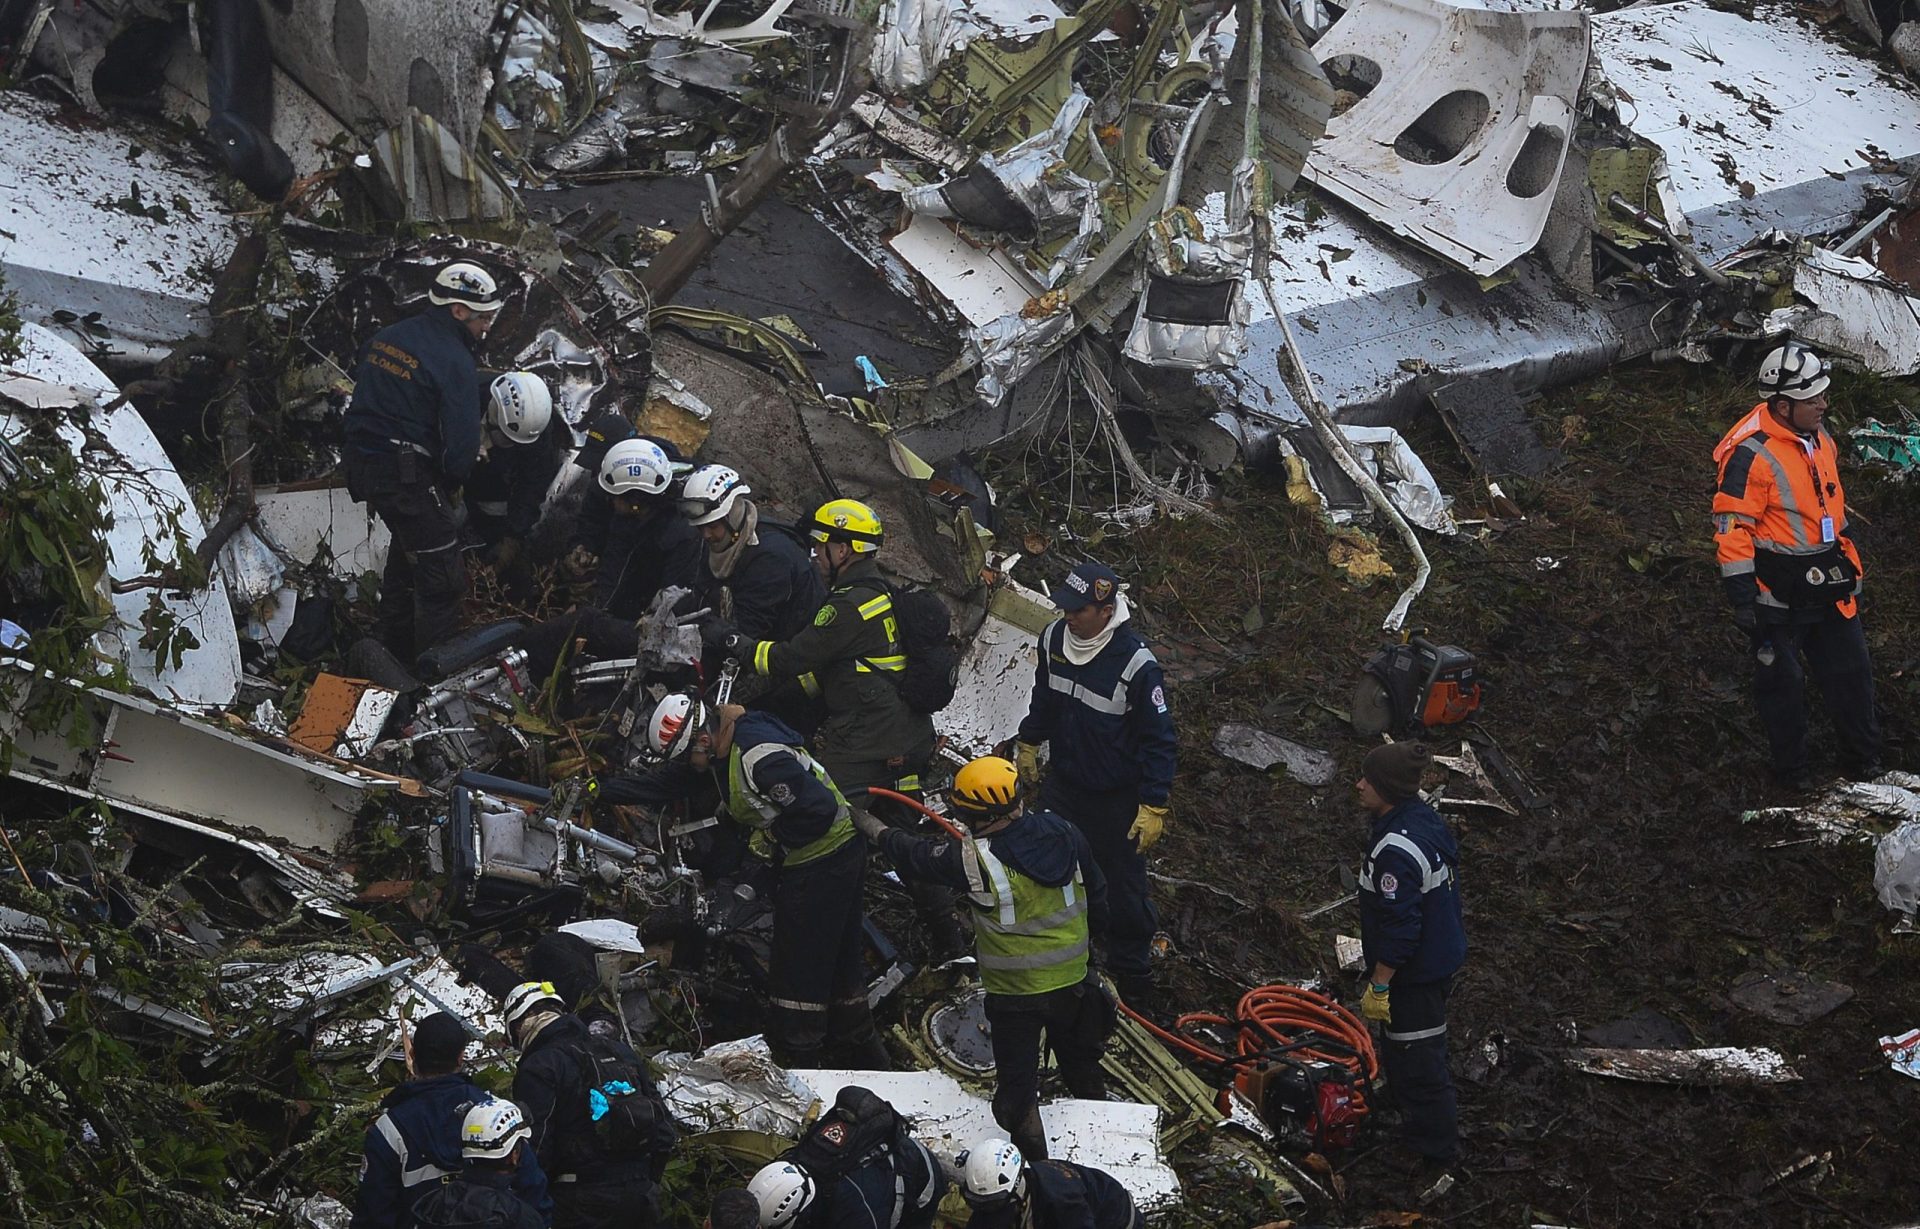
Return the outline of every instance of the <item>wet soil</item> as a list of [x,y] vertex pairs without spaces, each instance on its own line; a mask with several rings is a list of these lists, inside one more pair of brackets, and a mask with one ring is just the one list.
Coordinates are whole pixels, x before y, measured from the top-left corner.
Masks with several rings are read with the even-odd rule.
[[[1545,482],[1502,484],[1525,519],[1495,519],[1451,539],[1423,536],[1435,570],[1411,622],[1478,654],[1491,690],[1478,724],[1552,802],[1541,812],[1456,818],[1471,953],[1453,997],[1451,1046],[1467,1155],[1461,1182],[1442,1202],[1415,1209],[1384,1123],[1340,1164],[1348,1199],[1315,1221],[1358,1225],[1385,1211],[1422,1210],[1433,1224],[1514,1226],[1545,1222],[1586,1227],[1895,1224],[1920,1207],[1920,1148],[1909,1132],[1920,1088],[1881,1061],[1876,1039],[1920,1024],[1920,936],[1895,936],[1872,890],[1871,845],[1764,847],[1791,835],[1740,827],[1741,810],[1789,800],[1772,787],[1747,685],[1743,638],[1729,624],[1713,561],[1709,515],[1715,442],[1754,398],[1713,370],[1666,367],[1629,370],[1549,396],[1529,409],[1547,444],[1565,447],[1567,463]],[[1076,550],[1104,557],[1132,580],[1135,608],[1172,657],[1209,662],[1173,688],[1183,743],[1173,822],[1154,868],[1231,893],[1161,883],[1159,906],[1178,953],[1167,961],[1174,1010],[1231,1009],[1241,985],[1318,974],[1357,1002],[1352,975],[1337,971],[1332,939],[1359,931],[1351,904],[1308,922],[1301,915],[1350,891],[1366,830],[1350,786],[1366,747],[1339,715],[1401,581],[1357,589],[1326,560],[1327,536],[1309,511],[1290,506],[1278,478],[1256,475],[1228,482],[1225,526],[1180,521]],[[1914,718],[1920,621],[1920,490],[1848,462],[1842,466],[1869,569],[1863,606],[1891,767],[1920,768]],[[1640,1085],[1575,1073],[1561,1061],[1576,1032],[1610,1025],[1630,1043],[1778,1047],[1804,1078],[1782,1087],[1681,1088]],[[1333,751],[1345,771],[1324,790],[1265,776],[1211,752],[1212,731],[1233,719]],[[1857,996],[1832,1013],[1797,1028],[1740,1010],[1727,997],[1738,977],[1784,970],[1851,985]],[[1442,428],[1430,419],[1409,432],[1463,520],[1487,520],[1490,499]],[[1870,381],[1836,383],[1833,427],[1892,411],[1913,389]],[[1831,1175],[1769,1182],[1800,1158],[1831,1153]],[[1832,732],[1815,716],[1816,767],[1832,770]],[[1074,514],[1040,503],[1027,511],[1057,525]],[[1433,732],[1443,753],[1457,749],[1461,727]],[[1412,575],[1398,546],[1386,558]]]

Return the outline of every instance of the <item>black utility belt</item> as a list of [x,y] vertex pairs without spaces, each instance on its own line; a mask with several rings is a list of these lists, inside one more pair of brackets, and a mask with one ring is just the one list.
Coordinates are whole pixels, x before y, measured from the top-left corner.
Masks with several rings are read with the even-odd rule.
[[1813,554],[1788,554],[1761,549],[1755,551],[1755,575],[1775,599],[1792,609],[1823,608],[1845,600],[1853,594],[1861,573],[1837,541]]

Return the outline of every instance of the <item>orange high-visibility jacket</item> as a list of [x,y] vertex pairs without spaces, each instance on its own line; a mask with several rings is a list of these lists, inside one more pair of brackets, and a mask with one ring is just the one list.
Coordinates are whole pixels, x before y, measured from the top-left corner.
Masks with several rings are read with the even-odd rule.
[[[1848,535],[1844,491],[1839,480],[1835,442],[1823,427],[1813,438],[1802,437],[1772,415],[1763,402],[1733,426],[1714,449],[1720,479],[1713,499],[1718,564],[1731,601],[1784,609],[1790,604],[1763,577],[1793,573],[1817,556],[1831,556],[1835,548],[1851,563],[1857,577],[1865,574],[1858,552]],[[1857,578],[1849,586],[1836,587],[1835,604],[1846,618],[1856,613]],[[1833,542],[1823,541],[1822,518],[1832,518]]]

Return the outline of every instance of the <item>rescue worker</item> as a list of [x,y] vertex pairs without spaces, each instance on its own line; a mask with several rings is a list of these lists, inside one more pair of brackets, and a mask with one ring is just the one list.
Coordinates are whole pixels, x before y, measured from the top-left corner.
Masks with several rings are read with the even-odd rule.
[[[648,744],[671,765],[682,760],[693,771],[680,779],[695,789],[700,778],[714,779],[727,816],[753,832],[749,849],[772,867],[774,915],[768,978],[769,1044],[776,1061],[787,1067],[819,1066],[829,1037],[850,1052],[856,1063],[886,1069],[893,1064],[876,1031],[866,995],[862,893],[867,851],[854,832],[847,802],[829,774],[802,746],[797,733],[773,716],[734,705],[710,706],[683,692],[663,697],[648,722]],[[624,795],[614,787],[607,796],[618,802]]]
[[642,436],[612,444],[599,467],[596,486],[606,497],[607,516],[596,539],[587,539],[592,526],[583,516],[581,542],[595,558],[595,578],[590,603],[629,623],[646,613],[661,590],[675,586],[693,591],[698,584],[703,553],[701,536],[675,508],[675,488],[679,462],[657,441]]
[[1420,779],[1432,756],[1424,743],[1406,742],[1377,746],[1365,756],[1357,788],[1360,802],[1371,822],[1368,849],[1357,886],[1364,958],[1369,978],[1360,1013],[1382,1027],[1381,1057],[1390,1093],[1402,1112],[1404,1141],[1423,1163],[1422,1181],[1435,1180],[1458,1160],[1457,1101],[1448,1068],[1446,1010],[1453,979],[1465,960],[1466,942],[1457,877],[1458,846],[1442,818],[1419,796]]
[[[461,1169],[461,1128],[469,1109],[491,1097],[462,1072],[462,1058],[470,1037],[463,1026],[450,1014],[436,1013],[423,1019],[409,1034],[407,1050],[410,1078],[382,1098],[379,1115],[366,1133],[351,1229],[407,1229],[415,1224],[414,1208],[436,1184]],[[515,1194],[543,1216],[551,1212],[546,1179],[533,1155],[519,1155],[510,1181]]]
[[[884,526],[872,508],[858,501],[840,498],[819,506],[809,523],[813,565],[828,593],[806,627],[789,637],[753,636],[722,622],[708,622],[702,634],[741,660],[756,675],[774,680],[798,679],[802,690],[819,701],[820,721],[807,742],[843,790],[858,799],[875,786],[920,799],[923,774],[936,748],[932,716],[907,704],[897,683],[907,664],[890,587],[879,573],[877,558],[884,541]],[[928,925],[936,958],[957,956],[966,949],[967,938],[954,913],[955,901],[950,892],[925,884],[910,887],[918,916]],[[905,815],[896,803],[877,800],[864,804],[876,814],[908,827],[917,826],[917,814]]]
[[1176,762],[1175,735],[1160,665],[1142,637],[1132,628],[1126,595],[1115,573],[1097,561],[1076,565],[1053,596],[1063,615],[1041,633],[1030,707],[1018,730],[1015,756],[1023,787],[1039,783],[1039,747],[1051,745],[1050,766],[1040,793],[1040,805],[1066,818],[1084,833],[1107,881],[1113,921],[1105,959],[1124,1001],[1144,1011],[1152,993],[1151,943],[1158,926],[1143,854],[1160,838],[1170,814],[1169,800]]
[[920,789],[919,774],[935,750],[932,717],[909,708],[888,676],[902,671],[906,665],[890,588],[878,572],[877,557],[884,539],[883,525],[868,504],[838,498],[817,508],[807,527],[814,543],[812,564],[827,588],[826,600],[811,614],[810,625],[789,636],[754,636],[725,622],[709,623],[702,631],[760,676],[778,680],[799,678],[808,693],[820,696],[825,714],[810,744],[844,790],[863,790],[872,784],[911,793]]
[[451,494],[469,475],[479,450],[483,406],[474,351],[486,336],[506,298],[492,274],[470,261],[455,261],[435,274],[426,310],[379,331],[368,342],[356,367],[354,395],[345,415],[344,467],[351,497],[366,503],[393,535],[379,594],[378,639],[405,663],[459,630],[467,585],[460,540],[460,519]]
[[513,1098],[526,1117],[532,1148],[551,1184],[554,1229],[650,1229],[659,1219],[658,1184],[678,1131],[640,1057],[619,1037],[593,1033],[577,1015],[567,1011],[551,983],[528,982],[514,988],[503,1004],[503,1018],[521,1057],[513,1080]]
[[510,1101],[489,1099],[467,1111],[461,1131],[462,1170],[431,1189],[416,1206],[417,1222],[424,1229],[546,1229],[551,1223],[550,1214],[525,1201],[513,1189],[515,1171],[525,1156],[531,1154],[530,1131],[519,1108]]
[[976,949],[997,1076],[992,1105],[995,1119],[1030,1157],[1045,1158],[1047,1147],[1039,1113],[1038,1087],[1043,1035],[1073,1096],[1098,1101],[1106,1095],[1100,1057],[1115,1022],[1114,1005],[1091,971],[1089,940],[1108,924],[1105,881],[1084,834],[1060,817],[1045,810],[1026,812],[1021,804],[1016,768],[1002,757],[978,757],[959,771],[948,794],[950,811],[963,821],[963,839],[916,837],[856,810],[854,824],[887,855],[902,878],[926,880],[962,891],[972,908]]
[[992,1136],[982,1139],[956,1158],[962,1195],[971,1210],[969,1229],[1141,1229],[1142,1219],[1125,1187],[1104,1171],[1081,1165],[1045,1159],[1026,1160],[1021,1149],[1007,1139]]
[[688,474],[680,494],[681,513],[701,534],[706,548],[695,586],[695,608],[709,608],[717,619],[751,640],[789,638],[807,625],[824,600],[824,591],[801,543],[777,526],[762,524],[758,506],[750,499],[751,489],[736,471],[724,466],[706,465]]
[[[850,1085],[839,1092],[835,1106],[809,1127],[797,1145],[756,1173],[747,1187],[757,1201],[759,1229],[929,1229],[949,1184],[943,1171],[928,1149],[906,1131],[906,1125],[892,1106],[867,1089]],[[865,1107],[870,1117],[863,1120],[841,1111],[849,1104]]]
[[547,494],[561,468],[572,436],[563,419],[554,420],[550,389],[538,375],[519,370],[499,375],[490,383],[482,453],[464,485],[464,499],[469,512],[469,525],[485,547],[485,559],[499,572],[511,571],[522,555],[527,541],[543,514]]
[[1830,376],[1820,355],[1791,340],[1765,356],[1758,378],[1764,400],[1730,429],[1715,449],[1719,479],[1713,502],[1718,563],[1735,625],[1749,637],[1755,658],[1755,694],[1776,780],[1793,789],[1811,789],[1804,693],[1807,670],[1818,683],[1839,742],[1841,766],[1850,777],[1869,780],[1880,775],[1882,742],[1876,715],[1871,664],[1857,608],[1864,567],[1850,531],[1834,441],[1823,427]]

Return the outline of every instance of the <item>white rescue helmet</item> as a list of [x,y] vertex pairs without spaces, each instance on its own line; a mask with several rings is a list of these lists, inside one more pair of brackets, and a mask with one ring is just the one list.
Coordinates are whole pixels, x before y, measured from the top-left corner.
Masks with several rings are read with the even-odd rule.
[[530,1138],[530,1130],[519,1107],[514,1102],[491,1098],[474,1106],[465,1116],[461,1131],[461,1149],[463,1157],[470,1160],[506,1160],[519,1142]]
[[1783,397],[1793,400],[1807,400],[1824,393],[1830,384],[1829,367],[1819,354],[1800,342],[1788,341],[1767,354],[1759,368],[1758,383],[1760,392],[1768,398]]
[[685,691],[665,695],[655,707],[646,727],[649,749],[671,760],[677,758],[691,748],[698,734],[706,728],[710,718],[710,709]]
[[1023,1198],[1026,1192],[1026,1166],[1020,1150],[1003,1136],[987,1136],[956,1158],[956,1163],[961,1172],[961,1195],[971,1207],[984,1208]]
[[759,1204],[759,1223],[762,1229],[786,1229],[812,1204],[816,1189],[812,1177],[789,1161],[776,1161],[761,1168],[748,1183],[748,1190]]
[[705,525],[726,518],[738,497],[752,494],[751,489],[736,470],[720,465],[706,465],[692,472],[687,478],[683,487],[680,505],[683,515],[695,526]]
[[504,305],[504,297],[494,276],[478,264],[466,261],[456,261],[442,268],[435,276],[429,292],[429,301],[436,305],[461,304],[481,315],[497,312]]
[[516,1028],[520,1021],[540,1006],[559,1013],[565,1011],[565,1006],[552,982],[530,982],[520,983],[511,990],[504,1001],[502,1011],[503,1018],[510,1031]]
[[599,485],[610,494],[631,494],[657,496],[669,489],[673,474],[672,462],[658,444],[649,439],[635,438],[618,442],[609,448],[600,466]]
[[491,382],[489,393],[488,422],[517,444],[530,444],[538,440],[545,431],[552,417],[552,400],[549,388],[543,379],[531,372],[514,371],[501,374]]

